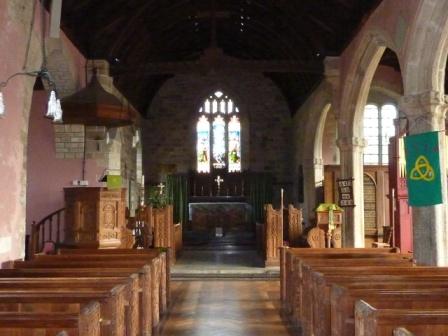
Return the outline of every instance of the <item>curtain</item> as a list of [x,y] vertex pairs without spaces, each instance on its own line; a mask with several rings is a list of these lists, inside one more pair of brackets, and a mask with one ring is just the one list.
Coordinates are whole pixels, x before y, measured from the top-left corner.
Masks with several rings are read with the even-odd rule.
[[166,185],[167,183],[167,191],[168,203],[173,205],[173,217],[174,223],[182,223],[182,225],[186,224],[188,219],[188,199],[187,188],[188,180],[187,175],[175,174],[173,175],[168,175]]
[[255,224],[257,222],[262,223],[264,220],[264,204],[272,203],[273,195],[273,186],[272,188],[273,178],[270,173],[250,173],[249,181],[250,185],[249,188],[250,192],[249,197],[249,202],[252,207],[252,220]]

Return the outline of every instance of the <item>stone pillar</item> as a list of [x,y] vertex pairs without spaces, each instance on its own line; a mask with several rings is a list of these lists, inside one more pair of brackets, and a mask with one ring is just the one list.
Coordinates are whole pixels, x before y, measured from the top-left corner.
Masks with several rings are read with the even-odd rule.
[[323,162],[322,158],[315,158],[313,159],[306,159],[303,165],[304,181],[305,206],[303,210],[304,212],[303,217],[307,223],[314,222],[315,216],[315,209],[317,205],[317,197],[316,190],[319,186],[323,186],[324,174],[324,169]]
[[[423,207],[412,207],[413,225],[413,235],[414,257],[419,265],[427,265],[448,266],[448,237],[447,206],[447,176],[445,132],[441,132],[439,139],[440,167],[442,183],[442,194],[443,204]],[[447,109],[446,98],[438,92],[432,91],[414,95],[408,95],[402,98],[400,105],[400,110],[405,113],[409,123],[409,134],[416,134],[433,131],[445,130],[445,114]]]
[[[355,207],[350,207],[344,208],[342,231],[343,239],[343,247],[364,247],[364,219],[363,174],[363,149],[365,145],[365,140],[359,138],[339,137],[337,144],[340,150],[341,174],[341,178],[353,178],[353,192]],[[344,134],[343,132],[339,132],[339,134]]]

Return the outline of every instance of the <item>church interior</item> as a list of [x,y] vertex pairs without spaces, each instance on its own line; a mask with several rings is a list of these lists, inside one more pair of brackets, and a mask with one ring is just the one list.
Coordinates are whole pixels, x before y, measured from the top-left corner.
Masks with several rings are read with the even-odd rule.
[[446,113],[448,109],[448,0],[168,0],[0,0],[0,336],[209,336],[213,335],[384,336],[448,336],[448,150]]

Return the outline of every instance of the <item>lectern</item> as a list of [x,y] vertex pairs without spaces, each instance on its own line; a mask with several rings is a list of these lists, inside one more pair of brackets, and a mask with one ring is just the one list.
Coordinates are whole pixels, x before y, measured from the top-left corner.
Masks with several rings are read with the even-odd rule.
[[121,233],[125,226],[126,189],[122,188],[116,189],[110,189],[98,187],[74,187],[72,188],[64,188],[66,210],[65,213],[65,239],[66,243],[74,246],[88,248],[118,248],[121,244]]

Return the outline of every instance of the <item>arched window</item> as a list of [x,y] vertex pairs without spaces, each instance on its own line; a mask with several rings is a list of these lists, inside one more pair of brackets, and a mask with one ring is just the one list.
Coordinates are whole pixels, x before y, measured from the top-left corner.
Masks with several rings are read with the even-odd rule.
[[391,104],[386,104],[379,107],[373,104],[369,104],[365,106],[364,115],[364,136],[367,141],[367,145],[364,149],[364,164],[369,165],[388,165],[388,150],[389,138],[395,135],[395,129],[393,120],[397,118],[397,110],[395,106]]
[[205,100],[199,110],[199,119],[197,123],[197,171],[200,173],[208,173],[212,170],[226,170],[229,172],[241,172],[241,126],[239,116],[239,109],[229,97],[219,90]]

